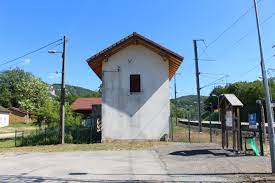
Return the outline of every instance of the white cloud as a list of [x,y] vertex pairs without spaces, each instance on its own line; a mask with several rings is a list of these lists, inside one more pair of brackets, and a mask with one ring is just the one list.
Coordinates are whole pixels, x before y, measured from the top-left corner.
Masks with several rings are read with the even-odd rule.
[[31,59],[27,58],[29,59],[25,59],[23,63],[23,65],[27,65],[31,63]]

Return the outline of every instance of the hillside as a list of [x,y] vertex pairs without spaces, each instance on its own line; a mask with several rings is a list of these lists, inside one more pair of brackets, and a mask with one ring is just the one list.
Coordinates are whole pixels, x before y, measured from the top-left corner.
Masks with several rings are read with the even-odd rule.
[[[66,85],[66,94],[68,95],[72,95],[78,97],[100,97],[101,95],[99,91],[95,91],[81,87],[78,86]],[[58,84],[54,84],[52,85],[55,90],[56,94],[56,95],[60,95],[60,86],[62,85]]]
[[[75,96],[72,98],[87,97],[101,97],[101,93],[99,91],[95,91],[85,88],[77,86],[67,85],[66,86],[66,93],[67,97],[68,95]],[[181,108],[185,108],[187,104],[189,106],[191,105],[195,106],[193,102],[197,102],[197,96],[195,95],[185,95],[187,96],[182,96],[177,98],[178,107]],[[60,95],[60,84],[54,84],[52,85],[55,90],[56,95]],[[201,101],[204,102],[207,98],[206,96],[201,96]],[[174,99],[170,99],[171,103],[174,103]],[[191,108],[193,108],[192,106]]]
[[[189,105],[194,105],[194,102],[197,102],[197,96],[195,95],[185,95],[187,96],[182,96],[177,98],[177,101],[178,107],[184,108],[186,105],[191,106]],[[201,96],[201,101],[204,102],[207,98],[206,96]],[[174,103],[174,99],[171,99],[171,102]]]

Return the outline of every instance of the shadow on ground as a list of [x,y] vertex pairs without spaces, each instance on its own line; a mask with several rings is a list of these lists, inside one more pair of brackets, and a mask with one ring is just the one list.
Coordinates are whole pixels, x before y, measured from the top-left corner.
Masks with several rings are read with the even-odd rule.
[[240,156],[244,154],[239,154],[232,150],[214,149],[195,149],[193,150],[188,150],[176,151],[169,153],[169,155],[182,156],[187,156],[185,157],[193,156],[206,155],[226,157],[229,157]]
[[26,176],[8,175],[0,175],[0,182],[22,182],[26,183],[41,182],[78,182],[82,183],[91,182],[122,182],[122,183],[131,181],[132,182],[153,182],[157,182],[153,180],[147,180],[149,181],[143,180],[134,180],[130,179],[120,180],[121,179],[112,180],[112,174],[107,174],[109,175],[102,174],[102,176],[107,176],[110,178],[102,179],[87,179],[79,178],[81,179],[67,178],[60,178],[50,177],[32,176]]
[[[112,183],[120,182],[124,183],[125,182],[143,182],[147,183],[158,182],[163,182],[159,180],[151,180],[153,179],[148,180],[122,179],[115,179],[115,177],[124,176],[131,176],[131,174],[96,174],[93,176],[103,176],[108,178],[104,179],[106,178],[100,179],[97,178],[93,179],[87,179],[79,178],[81,179],[71,178],[57,178],[53,177],[31,176],[9,175],[0,175],[0,181],[3,182],[23,182],[27,183],[36,182],[78,182],[82,183],[91,182],[114,182]],[[235,173],[218,173],[212,174],[214,173],[206,174],[190,174],[186,173],[188,174],[168,174],[169,176],[174,177],[178,177],[199,176],[233,176],[231,175],[246,176],[251,175],[254,177],[260,177],[267,182],[273,182],[274,178],[271,173],[239,173],[241,174]],[[164,176],[164,174],[135,174],[135,176]],[[173,181],[167,181],[167,180],[164,182],[175,182]]]

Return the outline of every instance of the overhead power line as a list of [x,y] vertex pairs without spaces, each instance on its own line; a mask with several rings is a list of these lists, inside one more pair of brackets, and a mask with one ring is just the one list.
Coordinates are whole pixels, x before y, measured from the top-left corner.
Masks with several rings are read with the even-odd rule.
[[222,80],[228,77],[228,75],[224,75],[226,76],[223,76],[219,78],[212,82],[210,82],[210,83],[205,85],[200,88],[201,89],[211,86],[217,83],[217,82]]
[[[201,55],[205,54],[206,50],[214,44],[227,32],[231,29],[243,18],[253,9],[253,6],[252,6],[249,8],[240,16],[231,24],[224,30],[212,41],[208,44],[206,48],[205,48],[200,56],[203,56]],[[263,0],[258,0],[258,4],[261,1]]]
[[205,59],[201,58],[203,59],[199,59],[197,60],[209,62],[214,62],[218,60],[212,59]]
[[[246,71],[240,74],[240,77],[242,77],[246,75],[254,70],[259,67],[260,67],[260,63],[258,64],[253,66],[253,67]],[[268,62],[268,61],[272,59],[274,56],[274,55],[271,56],[266,59],[267,64]]]
[[41,47],[34,50],[28,52],[18,57],[5,61],[1,64],[0,63],[0,67],[7,64],[14,62],[17,60],[18,60],[32,54],[37,52],[47,47],[56,43],[60,41],[62,41],[62,39],[58,39],[58,40],[52,42]]
[[200,72],[200,74],[208,75],[219,76],[224,76],[228,74],[224,74],[220,73],[221,74],[217,73],[210,73]]
[[[22,60],[16,63],[14,63],[8,67],[11,69],[13,67],[18,67],[20,63],[21,64],[25,62],[25,60]],[[56,48],[56,47],[61,45],[64,43],[60,42],[62,43],[59,43],[49,48],[49,50]],[[0,66],[1,66],[1,65],[0,64]]]
[[[234,48],[242,41],[248,36],[251,31],[247,32],[235,42],[232,46]],[[272,14],[265,19],[264,19],[260,25],[262,26],[266,23],[271,19],[274,17],[275,13],[272,13]]]
[[[242,77],[246,76],[248,74],[259,67],[260,67],[260,63],[256,64],[258,65],[255,65],[248,70],[244,72],[239,74],[239,78]],[[270,63],[269,62],[275,55],[273,55],[271,56],[266,59],[265,58],[266,63]],[[239,79],[235,79],[235,80],[232,81],[234,82],[239,81],[237,80]]]

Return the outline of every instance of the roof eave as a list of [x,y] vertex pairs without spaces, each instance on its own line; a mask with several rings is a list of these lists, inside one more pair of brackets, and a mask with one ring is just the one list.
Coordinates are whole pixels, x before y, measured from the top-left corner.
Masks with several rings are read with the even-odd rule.
[[[106,48],[94,55],[87,59],[86,60],[86,61],[90,67],[96,74],[101,80],[102,75],[102,68],[98,70],[101,70],[101,72],[97,71],[97,67],[102,67],[102,62],[104,59],[104,57],[107,57],[112,55],[124,48],[130,45],[135,43],[139,43],[145,46],[151,47],[152,51],[154,48],[158,54],[163,53],[164,53],[164,55],[168,57],[169,63],[169,65],[172,61],[175,65],[174,67],[176,70],[171,73],[169,67],[169,79],[171,80],[172,76],[173,77],[180,66],[184,59],[184,57],[172,51],[153,41],[135,32],[134,33],[126,37]],[[96,66],[91,65],[93,62]],[[99,64],[95,63],[97,62],[101,62]]]

